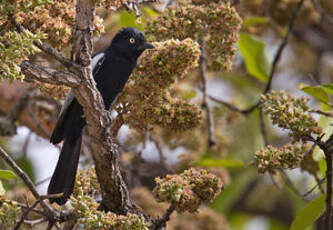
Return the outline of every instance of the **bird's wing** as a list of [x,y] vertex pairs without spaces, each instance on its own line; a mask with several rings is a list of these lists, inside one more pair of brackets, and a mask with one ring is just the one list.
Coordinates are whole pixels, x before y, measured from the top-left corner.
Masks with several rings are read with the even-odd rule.
[[[73,104],[75,97],[72,91],[73,90],[70,90],[61,109],[57,122],[56,126],[52,134],[50,141],[55,144],[60,142],[64,137],[64,124],[68,116],[68,113],[70,105]],[[105,53],[102,52],[95,55],[93,57],[91,61],[91,66],[93,70],[93,76],[95,77],[100,69],[105,59]]]
[[99,53],[93,56],[91,63],[91,66],[93,70],[93,76],[96,77],[105,59],[105,53],[103,52],[101,53]]

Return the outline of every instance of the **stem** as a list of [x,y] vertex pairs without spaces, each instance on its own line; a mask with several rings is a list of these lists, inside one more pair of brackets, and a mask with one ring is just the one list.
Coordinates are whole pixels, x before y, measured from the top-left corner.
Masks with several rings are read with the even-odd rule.
[[326,208],[325,225],[324,229],[327,230],[331,230],[332,228],[332,186],[332,156],[330,152],[325,152],[327,168],[326,172],[327,184],[326,204]]

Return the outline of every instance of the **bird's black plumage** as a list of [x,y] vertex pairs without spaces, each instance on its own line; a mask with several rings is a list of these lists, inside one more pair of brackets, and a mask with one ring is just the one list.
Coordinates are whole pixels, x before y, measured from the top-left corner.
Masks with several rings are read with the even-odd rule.
[[[145,49],[154,48],[151,44],[147,42],[145,37],[142,32],[134,28],[124,28],[117,33],[112,40],[108,49],[104,52],[98,54],[93,57],[91,62],[93,70],[93,75],[104,102],[105,109],[109,110],[110,107],[118,95],[122,90],[130,75],[136,65],[137,59]],[[67,201],[73,190],[77,168],[79,160],[82,130],[86,123],[83,114],[83,109],[74,96],[71,91],[67,97],[50,140],[54,144],[64,141],[56,168],[51,179],[48,189],[48,194],[52,194],[63,193],[63,197],[50,199],[51,202],[55,202],[61,205]]]

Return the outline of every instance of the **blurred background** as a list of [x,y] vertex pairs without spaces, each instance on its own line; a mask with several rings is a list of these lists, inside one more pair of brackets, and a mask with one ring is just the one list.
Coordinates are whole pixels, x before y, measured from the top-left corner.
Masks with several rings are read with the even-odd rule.
[[[142,131],[123,125],[120,129],[117,137],[122,159],[121,164],[123,173],[135,202],[147,212],[155,217],[162,214],[167,205],[155,202],[151,193],[155,177],[162,177],[170,173],[178,173],[190,167],[203,167],[220,176],[224,184],[224,189],[214,203],[203,206],[198,214],[173,214],[168,230],[218,230],[222,229],[249,230],[287,230],[296,215],[309,201],[318,196],[325,185],[320,183],[312,192],[306,193],[324,177],[323,153],[315,149],[310,163],[297,169],[280,171],[274,175],[260,174],[252,164],[255,152],[265,145],[260,126],[259,109],[247,114],[231,110],[222,104],[212,100],[207,100],[213,116],[215,146],[209,145],[207,116],[203,107],[203,97],[198,70],[193,70],[188,76],[177,81],[170,90],[171,94],[197,105],[202,111],[202,119],[200,125],[191,130],[176,132],[156,126],[153,131]],[[240,41],[236,44],[237,49],[230,72],[207,70],[207,95],[245,109],[256,103],[265,87],[267,71],[266,64],[270,65],[286,33],[293,11],[297,4],[298,0],[241,0],[235,7],[243,21],[240,31]],[[0,146],[7,150],[34,181],[41,193],[45,193],[57,160],[60,147],[52,145],[48,142],[67,89],[48,86],[42,88],[38,85],[25,82],[3,80],[0,84],[0,123],[4,124],[12,110],[26,98],[25,106],[16,117],[15,122],[0,126]],[[333,83],[333,0],[306,0],[301,9],[289,41],[278,64],[272,84],[274,90],[285,90],[297,96],[308,95],[302,91],[304,84],[314,86],[326,83]],[[115,32],[124,27],[133,26],[145,31],[145,22],[161,14],[166,4],[162,0],[160,4],[140,5],[141,18],[139,22],[134,12],[128,13],[124,8],[114,13],[98,7],[97,12],[104,21],[105,32],[95,39],[94,48],[96,53],[107,47]],[[289,142],[288,132],[282,130],[271,124],[268,118],[264,117],[268,143],[275,146],[281,146]],[[3,181],[9,197],[14,197],[20,200],[27,191],[20,180]],[[80,163],[80,168],[87,168],[93,165],[89,150],[89,139],[84,138]],[[328,133],[332,132],[331,119],[321,116],[316,116],[321,126]],[[34,61],[52,66],[58,66],[48,57],[39,53],[33,57]],[[310,102],[311,107],[326,110],[325,104],[313,98]],[[0,159],[0,168],[7,169],[7,165]],[[319,229],[319,224],[307,229]],[[170,1],[171,6],[178,3]]]

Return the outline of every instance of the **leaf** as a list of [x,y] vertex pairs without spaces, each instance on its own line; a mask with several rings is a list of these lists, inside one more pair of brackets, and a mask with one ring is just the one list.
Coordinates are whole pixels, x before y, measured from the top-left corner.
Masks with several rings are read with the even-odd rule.
[[248,169],[235,176],[230,184],[226,186],[225,190],[219,195],[211,205],[211,208],[217,212],[226,213],[232,208],[234,204],[243,194],[244,189],[252,182],[258,175],[257,171],[252,169]]
[[249,34],[245,33],[240,33],[239,49],[241,54],[244,59],[247,71],[250,74],[254,77],[263,82],[265,82],[268,80],[269,74],[271,68],[271,64],[268,59],[265,50],[265,44],[257,38]]
[[242,167],[244,166],[243,162],[237,160],[227,159],[203,159],[196,163],[196,165],[206,167],[224,167],[228,168],[235,167]]
[[17,178],[16,177],[16,175],[14,174],[15,173],[9,170],[0,170],[0,178],[3,179],[9,180]]
[[310,202],[297,214],[295,219],[294,220],[291,225],[290,230],[304,230],[308,226],[315,222],[323,213],[325,210],[325,200],[326,196],[327,195],[323,194]]
[[329,104],[329,97],[325,90],[320,86],[310,86],[304,83],[299,83],[298,85],[299,89],[300,89],[304,92],[313,97],[319,101],[325,103],[325,104]]
[[121,27],[134,27],[142,31],[145,29],[143,29],[143,25],[142,23],[138,24],[136,20],[138,19],[136,17],[134,11],[130,13],[124,10],[120,12],[120,23]]
[[332,95],[333,95],[333,84],[322,84],[324,85],[320,85],[325,89],[326,92]]
[[4,195],[6,191],[5,190],[2,184],[2,182],[0,179],[0,197]]
[[245,18],[244,18],[242,26],[244,27],[242,28],[247,28],[247,27],[260,24],[265,24],[269,22],[267,21],[269,21],[267,17],[253,16],[249,16]]

